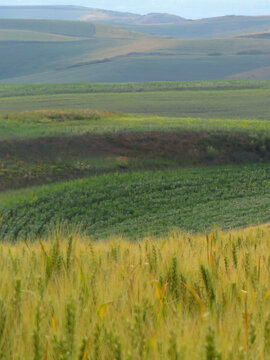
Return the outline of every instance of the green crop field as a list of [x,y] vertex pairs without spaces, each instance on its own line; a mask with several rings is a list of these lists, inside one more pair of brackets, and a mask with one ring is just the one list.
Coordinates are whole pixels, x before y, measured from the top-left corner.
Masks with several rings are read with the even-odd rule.
[[270,170],[269,165],[255,165],[247,167],[230,167],[183,169],[175,171],[147,172],[135,172],[127,174],[104,175],[100,177],[57,185],[4,194],[0,196],[1,206],[0,213],[1,223],[0,238],[13,240],[20,237],[44,235],[49,228],[58,224],[66,224],[77,226],[95,238],[102,238],[114,235],[124,235],[128,237],[139,237],[148,233],[160,234],[173,229],[184,231],[202,232],[210,229],[215,225],[226,229],[234,227],[242,227],[270,221],[270,217],[268,209],[270,197],[270,184],[269,180]]

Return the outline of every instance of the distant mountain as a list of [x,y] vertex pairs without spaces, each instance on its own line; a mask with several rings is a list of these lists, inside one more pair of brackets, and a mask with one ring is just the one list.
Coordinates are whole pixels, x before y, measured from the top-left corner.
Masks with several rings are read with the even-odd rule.
[[186,19],[175,15],[154,13],[143,15],[105,10],[92,8],[72,6],[0,6],[0,18],[5,19],[32,19],[63,20],[76,20],[96,22],[118,24],[142,25],[165,24],[178,24],[187,21]]

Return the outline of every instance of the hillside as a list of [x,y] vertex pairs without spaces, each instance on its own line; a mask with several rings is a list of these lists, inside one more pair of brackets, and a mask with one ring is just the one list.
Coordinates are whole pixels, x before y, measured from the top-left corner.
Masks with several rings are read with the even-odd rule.
[[188,21],[177,24],[169,24],[147,25],[148,26],[140,25],[122,25],[131,30],[159,36],[167,36],[184,39],[199,38],[221,38],[259,32],[266,32],[270,30],[270,16],[225,16],[222,17],[203,19]]
[[219,39],[194,39],[186,40],[154,36],[133,31],[114,25],[75,21],[39,20],[23,20],[5,19],[0,21],[0,51],[2,55],[0,59],[0,82],[7,83],[51,83],[96,82],[181,81],[210,80],[230,78],[236,78],[243,73],[256,72],[254,78],[262,79],[266,78],[263,71],[256,71],[270,66],[270,44],[267,37],[258,38],[250,36]]
[[152,13],[143,15],[99,9],[75,6],[0,6],[0,18],[6,19],[66,20],[96,22],[99,23],[116,24],[124,26],[130,30],[158,36],[167,36],[179,38],[220,38],[258,32],[270,31],[270,20],[269,16],[227,16],[194,20],[189,20],[182,17],[171,14],[157,13]]

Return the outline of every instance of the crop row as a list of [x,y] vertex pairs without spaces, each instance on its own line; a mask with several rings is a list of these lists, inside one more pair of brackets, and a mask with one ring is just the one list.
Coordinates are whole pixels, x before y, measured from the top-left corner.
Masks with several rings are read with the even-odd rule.
[[117,234],[135,238],[148,233],[162,234],[174,229],[185,231],[200,232],[205,231],[216,225],[225,229],[270,221],[269,207],[270,203],[270,165],[253,165],[252,166],[201,168],[145,172],[139,172],[119,174],[112,174],[55,185],[27,190],[20,195],[1,195],[2,199],[0,211],[0,237],[12,240],[22,237],[45,235],[54,224],[67,224],[72,227],[80,226],[81,230],[85,231],[94,238],[101,238]]

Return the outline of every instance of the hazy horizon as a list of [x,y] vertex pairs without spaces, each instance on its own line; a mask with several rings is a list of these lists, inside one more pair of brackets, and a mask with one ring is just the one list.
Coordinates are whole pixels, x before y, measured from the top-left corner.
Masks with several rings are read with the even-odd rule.
[[164,13],[169,13],[192,19],[220,16],[233,15],[247,15],[251,16],[268,15],[270,14],[270,0],[260,0],[256,1],[252,0],[238,0],[236,4],[234,0],[221,1],[217,4],[215,0],[193,0],[192,2],[189,0],[167,0],[166,5],[163,0],[139,0],[135,2],[134,0],[95,0],[91,1],[83,0],[74,1],[70,0],[41,0],[37,1],[29,0],[0,0],[0,6],[20,6],[69,5],[90,7],[118,11],[129,12],[143,14],[155,12]]

